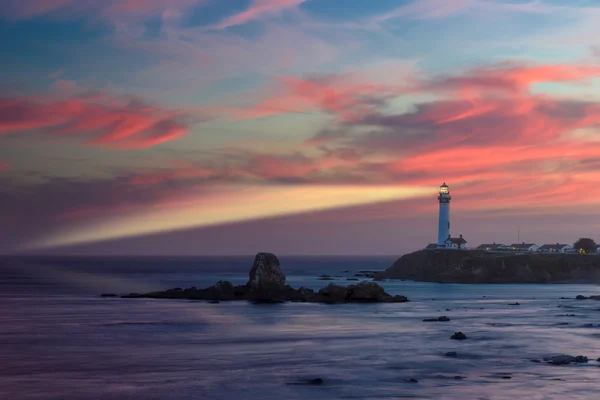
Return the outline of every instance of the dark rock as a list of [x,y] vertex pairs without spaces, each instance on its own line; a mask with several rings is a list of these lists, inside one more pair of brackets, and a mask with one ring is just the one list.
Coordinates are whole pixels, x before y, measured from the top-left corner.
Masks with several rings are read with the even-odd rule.
[[451,337],[451,339],[456,340],[466,340],[467,338],[467,337],[464,333],[460,332],[455,332]]
[[511,303],[508,305],[514,305],[517,306],[521,304],[517,302],[515,303]]
[[285,288],[285,281],[286,277],[280,267],[279,260],[274,254],[268,253],[258,253],[255,257],[253,264],[249,273],[249,279],[246,285],[253,296],[257,299],[268,299],[277,298]]
[[541,360],[536,359],[532,359],[529,361],[536,363],[541,363]]
[[583,300],[587,299],[587,297],[582,295],[577,295],[576,298],[576,300]]
[[250,301],[254,304],[277,304],[284,303],[284,301],[283,300],[275,299],[268,299],[265,298],[261,299],[254,299]]
[[218,304],[221,302],[217,300],[211,300],[210,299],[209,304]]
[[451,319],[446,316],[439,316],[437,320],[441,322],[446,322],[451,321],[449,320]]
[[567,365],[571,363],[587,363],[589,359],[585,356],[580,355],[575,357],[567,355],[559,355],[551,357],[543,359],[548,363],[554,365]]
[[192,287],[187,289],[175,288],[160,292],[154,292],[141,294],[137,293],[121,296],[125,298],[140,298],[179,299],[216,301],[229,300],[244,300],[253,302],[257,304],[276,304],[286,301],[328,303],[334,304],[352,302],[405,302],[409,300],[404,296],[398,295],[392,296],[375,282],[363,282],[346,287],[331,284],[323,288],[316,293],[313,289],[303,288],[295,289],[285,283],[285,276],[281,270],[276,256],[266,253],[258,253],[249,275],[249,280],[246,285],[234,286],[228,281],[220,281],[214,285],[205,289],[199,289]]
[[359,281],[359,279],[357,278],[348,278],[345,280],[350,281]]
[[312,379],[304,380],[301,381],[289,383],[286,384],[290,385],[316,385],[314,386],[322,385],[324,384],[324,380],[321,378],[316,378]]
[[409,300],[403,296],[392,296],[386,293],[383,288],[376,283],[372,282],[362,282],[356,285],[351,285],[347,287],[339,286],[332,283],[320,290],[314,297],[309,299],[309,301],[334,303],[355,302],[404,302]]
[[510,376],[502,376],[502,379],[512,379],[512,377]]
[[376,277],[372,280],[375,281],[385,281],[385,279],[380,277]]
[[144,297],[144,295],[139,293],[138,293],[133,292],[126,295],[121,296],[121,298],[139,298]]
[[329,277],[319,277],[321,278],[317,278],[317,280],[326,280],[328,281],[335,280],[335,278]]
[[117,295],[112,293],[104,293],[106,294],[101,294],[101,297],[117,297]]
[[233,300],[235,297],[235,289],[232,283],[225,281],[219,281],[214,285],[204,290],[206,291],[205,296],[208,296],[210,300]]
[[422,322],[438,322],[438,319],[436,318],[427,318],[422,320],[424,321]]
[[449,352],[448,352],[444,355],[447,357],[451,357],[455,358],[459,356],[458,355],[457,352],[453,351]]
[[416,383],[420,382],[416,379],[414,378],[411,378],[403,380],[408,383]]

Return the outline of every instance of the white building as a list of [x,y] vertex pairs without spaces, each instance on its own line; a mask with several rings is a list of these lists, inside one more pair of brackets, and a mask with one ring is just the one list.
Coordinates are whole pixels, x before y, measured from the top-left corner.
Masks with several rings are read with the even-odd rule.
[[569,253],[577,251],[571,246],[567,244],[562,244],[558,243],[556,244],[546,244],[540,247],[539,246],[538,252],[549,253],[556,253],[554,252],[563,253]]
[[462,233],[459,238],[453,238],[449,236],[447,238],[444,243],[446,248],[451,249],[466,249],[466,247],[467,241],[463,238]]
[[524,242],[520,244],[511,244],[510,246],[510,250],[524,252],[537,252],[540,247],[540,246],[537,245],[532,243],[526,243]]
[[440,206],[439,213],[438,234],[438,238],[437,243],[438,247],[447,247],[446,241],[450,236],[450,202],[451,198],[448,186],[444,183],[440,187],[439,194],[438,198]]

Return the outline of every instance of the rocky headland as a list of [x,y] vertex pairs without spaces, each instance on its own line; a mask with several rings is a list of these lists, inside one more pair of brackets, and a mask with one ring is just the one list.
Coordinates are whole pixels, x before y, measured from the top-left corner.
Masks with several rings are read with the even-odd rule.
[[407,254],[401,257],[390,267],[382,272],[375,274],[374,279],[402,279],[428,282],[453,283],[600,283],[600,256],[581,254],[558,254],[496,253],[476,250],[464,251],[439,249],[441,250],[422,250]]
[[[385,292],[383,288],[374,282],[366,281],[348,286],[342,286],[331,284],[317,291],[307,288],[300,288],[296,289],[286,284],[286,278],[275,255],[270,253],[257,253],[249,273],[249,281],[244,285],[235,286],[231,283],[226,281],[219,281],[215,285],[202,289],[191,287],[186,289],[175,288],[164,291],[145,293],[131,293],[120,297],[125,298],[187,299],[192,300],[205,300],[213,302],[241,300],[259,303],[277,303],[289,301],[337,304],[340,303],[405,302],[409,300],[404,296],[393,296]],[[104,298],[112,295],[105,293]]]

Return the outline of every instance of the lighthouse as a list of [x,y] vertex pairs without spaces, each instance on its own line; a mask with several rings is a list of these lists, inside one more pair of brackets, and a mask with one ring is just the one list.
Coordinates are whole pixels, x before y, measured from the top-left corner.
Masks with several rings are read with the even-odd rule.
[[440,187],[439,194],[438,198],[440,207],[439,212],[438,237],[437,243],[438,247],[445,247],[445,242],[450,236],[450,203],[451,197],[448,186],[444,183]]

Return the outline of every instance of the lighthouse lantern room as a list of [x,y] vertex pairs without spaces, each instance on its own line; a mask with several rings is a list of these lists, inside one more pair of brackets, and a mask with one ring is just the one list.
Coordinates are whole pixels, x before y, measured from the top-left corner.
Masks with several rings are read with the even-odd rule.
[[445,241],[450,237],[450,204],[451,196],[449,191],[449,187],[444,183],[440,187],[439,194],[438,198],[440,206],[439,214],[438,237],[437,243],[438,247],[446,247]]

